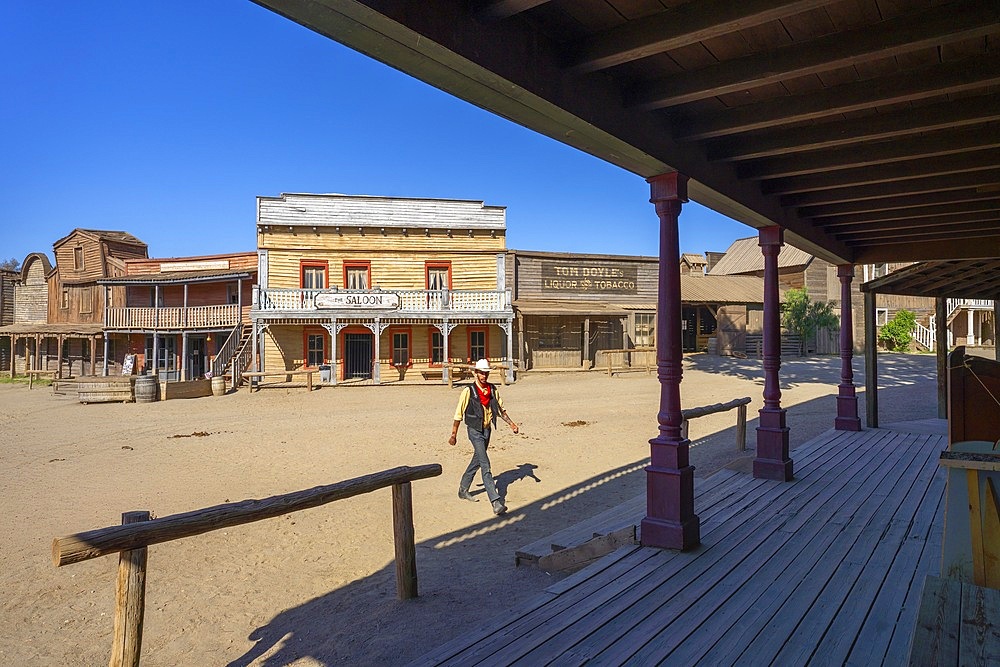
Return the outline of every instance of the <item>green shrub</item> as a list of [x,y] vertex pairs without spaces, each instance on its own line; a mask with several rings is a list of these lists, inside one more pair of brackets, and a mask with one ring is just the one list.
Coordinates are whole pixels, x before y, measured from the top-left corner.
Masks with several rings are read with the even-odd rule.
[[878,341],[890,351],[907,351],[912,341],[912,332],[916,323],[916,318],[915,314],[904,309],[897,312],[892,320],[886,323],[879,332]]
[[817,330],[821,328],[832,328],[837,327],[839,322],[838,317],[834,314],[832,303],[817,301],[811,301],[805,288],[787,290],[785,297],[785,301],[782,305],[782,323],[785,328],[799,335],[803,346],[815,336]]

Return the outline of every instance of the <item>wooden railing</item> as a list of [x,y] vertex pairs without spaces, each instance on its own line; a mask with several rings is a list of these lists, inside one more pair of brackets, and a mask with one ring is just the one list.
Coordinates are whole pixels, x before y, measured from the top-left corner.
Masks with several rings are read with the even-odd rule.
[[147,546],[275,517],[363,494],[392,486],[393,517],[397,595],[401,600],[418,596],[416,558],[412,512],[411,481],[442,475],[442,468],[438,463],[414,467],[400,467],[333,484],[258,500],[246,500],[153,519],[148,511],[123,513],[122,525],[93,530],[55,539],[52,546],[53,563],[58,567],[120,552],[111,667],[139,664],[144,610]]
[[211,370],[214,377],[223,374],[226,368],[238,350],[238,347],[242,339],[244,326],[241,322],[235,326],[212,361]]
[[994,306],[994,300],[972,299],[947,299],[947,311],[949,322],[956,311],[962,308],[979,309],[992,309]]
[[[629,349],[606,349],[598,351],[605,355],[607,366],[607,373],[609,377],[612,376],[614,367],[613,362],[617,355],[620,355],[621,363],[618,367],[623,369],[641,367],[648,373],[656,368],[655,347],[638,347]],[[643,361],[642,365],[634,366],[628,356],[634,353],[640,354]]]
[[721,404],[715,404],[682,410],[681,438],[688,438],[688,422],[692,419],[720,412],[724,412],[736,408],[737,410],[736,439],[737,451],[742,452],[746,450],[746,420],[747,406],[751,401],[751,397],[744,397]]
[[[511,297],[510,290],[335,290],[337,295],[351,295],[394,294],[399,296],[399,307],[395,312],[491,312],[511,310]],[[254,297],[255,309],[259,311],[312,311],[316,309],[315,300],[318,295],[332,293],[333,290],[287,289],[270,288],[266,289],[255,288]]]
[[105,327],[113,329],[155,329],[160,330],[194,328],[233,327],[241,321],[240,306],[233,304],[222,304],[218,305],[185,307],[144,307],[110,308],[105,311]]

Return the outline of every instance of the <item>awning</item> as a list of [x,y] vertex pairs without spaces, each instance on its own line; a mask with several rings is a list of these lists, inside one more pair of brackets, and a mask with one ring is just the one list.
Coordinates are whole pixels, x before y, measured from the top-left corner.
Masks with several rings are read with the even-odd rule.
[[23,336],[41,335],[46,336],[69,335],[86,336],[97,335],[103,333],[103,327],[99,324],[58,324],[36,323],[19,323],[0,327],[0,336],[10,335]]
[[883,277],[863,283],[860,288],[862,292],[872,292],[898,295],[947,298],[952,297],[992,300],[1000,298],[1000,259],[983,259],[981,260],[957,260],[921,262],[893,272]]
[[514,310],[524,315],[546,315],[559,316],[563,315],[619,317],[627,315],[629,311],[617,305],[599,302],[551,300],[533,300],[521,299],[514,302]]

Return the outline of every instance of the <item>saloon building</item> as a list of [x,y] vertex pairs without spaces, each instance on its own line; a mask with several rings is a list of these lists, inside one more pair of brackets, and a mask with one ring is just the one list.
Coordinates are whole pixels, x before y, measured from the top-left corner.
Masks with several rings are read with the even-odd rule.
[[506,208],[478,201],[323,194],[285,194],[257,199],[258,279],[251,314],[256,355],[254,366],[264,372],[318,368],[324,382],[375,383],[409,380],[440,382],[448,377],[445,362],[465,364],[483,358],[506,366],[507,374],[514,375],[510,358],[513,312],[506,277]]

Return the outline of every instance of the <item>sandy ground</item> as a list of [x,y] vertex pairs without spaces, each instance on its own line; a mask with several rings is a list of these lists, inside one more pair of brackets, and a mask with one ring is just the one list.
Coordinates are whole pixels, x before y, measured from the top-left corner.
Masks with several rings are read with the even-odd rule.
[[[643,492],[649,438],[655,435],[659,388],[655,374],[629,373],[613,376],[595,373],[530,373],[502,391],[511,416],[523,427],[520,436],[499,428],[491,447],[492,467],[511,512],[495,519],[487,502],[469,503],[456,499],[458,480],[472,452],[463,431],[456,448],[446,444],[458,391],[439,386],[285,389],[146,404],[84,404],[22,385],[0,385],[0,591],[0,665],[107,665],[111,642],[117,556],[109,556],[60,568],[51,565],[52,538],[119,523],[123,511],[145,509],[160,517],[222,503],[307,489],[398,466],[441,463],[444,475],[412,484],[420,597],[403,603],[395,598],[390,493],[387,489],[290,515],[150,547],[142,665],[258,665],[403,664],[537,593],[558,577],[513,563],[515,549]],[[782,386],[793,448],[832,426],[841,363],[834,357],[783,361]],[[761,405],[761,361],[692,355],[684,360],[683,407],[693,407],[750,395],[752,419]],[[936,417],[934,356],[881,355],[881,422]],[[753,455],[755,418],[748,423],[749,452],[738,454],[734,442],[735,411],[692,421],[692,462],[701,478],[728,464],[746,467]],[[863,376],[862,362],[854,361],[859,384]]]

